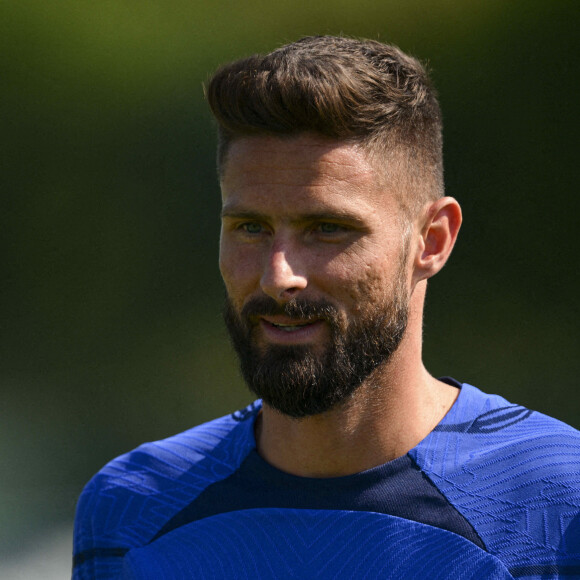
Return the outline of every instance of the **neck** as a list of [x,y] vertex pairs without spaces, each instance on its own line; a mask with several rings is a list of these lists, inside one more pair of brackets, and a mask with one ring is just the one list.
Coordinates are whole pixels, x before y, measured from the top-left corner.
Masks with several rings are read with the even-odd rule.
[[325,413],[300,419],[289,417],[265,405],[256,427],[257,450],[264,459],[280,470],[303,477],[337,477],[360,472],[385,463],[405,454],[430,433],[452,406],[458,394],[457,389],[433,378],[426,370],[421,361],[421,309],[415,309],[410,318],[407,332],[399,348],[389,361],[370,376],[348,401]]

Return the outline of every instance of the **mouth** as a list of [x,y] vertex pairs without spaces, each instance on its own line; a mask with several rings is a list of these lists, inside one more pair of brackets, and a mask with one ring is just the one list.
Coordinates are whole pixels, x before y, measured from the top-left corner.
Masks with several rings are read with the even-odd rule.
[[260,317],[261,327],[267,341],[285,343],[288,341],[309,342],[317,339],[324,326],[324,321],[319,318],[297,320],[293,320],[287,317]]
[[289,333],[298,331],[300,329],[308,326],[312,324],[317,321],[310,321],[305,323],[285,324],[281,324],[270,322],[270,324],[276,328]]

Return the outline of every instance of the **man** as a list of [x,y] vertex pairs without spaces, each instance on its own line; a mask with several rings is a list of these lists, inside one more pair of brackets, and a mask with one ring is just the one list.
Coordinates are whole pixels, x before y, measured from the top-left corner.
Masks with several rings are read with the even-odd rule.
[[248,386],[261,399],[246,409],[160,442],[145,445],[111,462],[89,484],[78,502],[74,578],[539,578],[580,577],[580,437],[571,427],[451,379],[434,379],[421,361],[422,317],[427,281],[443,267],[453,248],[462,219],[458,201],[443,195],[440,109],[422,65],[396,48],[376,42],[315,36],[223,67],[211,80],[206,93],[219,127],[218,167],[223,200],[220,266],[227,292],[225,318]]

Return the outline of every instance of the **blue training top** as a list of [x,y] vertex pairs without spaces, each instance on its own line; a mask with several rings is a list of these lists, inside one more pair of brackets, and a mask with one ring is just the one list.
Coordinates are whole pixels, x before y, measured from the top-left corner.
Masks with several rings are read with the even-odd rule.
[[580,433],[561,422],[479,391],[475,387],[446,380],[462,389],[454,405],[438,426],[418,445],[403,457],[361,473],[337,478],[301,478],[284,473],[269,465],[257,454],[253,428],[260,401],[233,415],[204,424],[165,440],[144,445],[108,464],[88,483],[79,501],[75,526],[73,579],[308,578],[502,579],[507,578],[580,578]]

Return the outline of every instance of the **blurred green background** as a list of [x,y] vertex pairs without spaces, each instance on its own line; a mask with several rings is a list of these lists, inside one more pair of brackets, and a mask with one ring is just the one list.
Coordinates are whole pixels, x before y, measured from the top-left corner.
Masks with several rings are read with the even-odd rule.
[[214,128],[203,99],[202,83],[220,63],[256,52],[267,51],[307,34],[346,34],[390,41],[430,64],[444,111],[447,191],[463,204],[465,221],[456,250],[447,268],[431,283],[425,326],[425,359],[433,374],[449,374],[580,427],[578,274],[578,13],[575,1],[497,0],[272,1],[98,0],[3,0],[0,4],[1,253],[2,269],[0,447],[3,467],[0,484],[0,557],[41,542],[44,531],[72,521],[76,499],[86,480],[109,459],[145,441],[164,437],[242,406],[251,398],[241,383],[221,322],[222,288],[217,267],[218,193],[214,168]]

